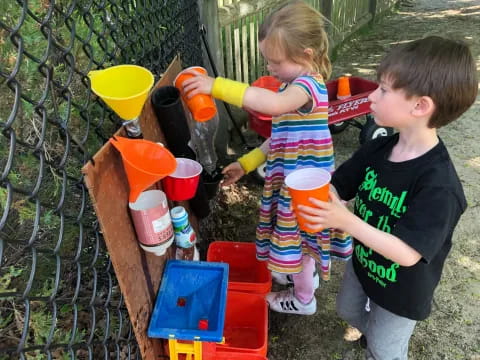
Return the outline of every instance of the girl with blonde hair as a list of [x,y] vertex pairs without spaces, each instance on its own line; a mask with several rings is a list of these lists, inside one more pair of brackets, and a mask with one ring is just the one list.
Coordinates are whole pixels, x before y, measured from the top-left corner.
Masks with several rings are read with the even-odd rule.
[[225,168],[225,185],[231,184],[266,161],[266,175],[260,210],[260,218],[256,233],[257,259],[267,261],[275,282],[294,285],[283,291],[270,293],[266,297],[271,309],[278,312],[310,315],[316,312],[315,289],[319,287],[319,277],[316,271],[315,262],[320,264],[321,274],[324,281],[329,278],[331,257],[347,259],[351,256],[351,239],[347,234],[330,229],[315,233],[308,233],[299,229],[296,218],[291,208],[291,198],[284,182],[285,177],[294,170],[311,167],[323,168],[331,172],[335,171],[332,140],[328,125],[328,97],[325,82],[332,72],[328,52],[328,39],[324,27],[324,18],[319,12],[301,1],[294,1],[271,13],[259,29],[259,48],[267,63],[268,72],[283,82],[279,91],[275,92],[219,77],[213,78],[200,74],[184,82],[184,91],[191,97],[198,93],[211,94],[216,98],[237,106],[272,115],[272,135],[260,147],[253,150]]

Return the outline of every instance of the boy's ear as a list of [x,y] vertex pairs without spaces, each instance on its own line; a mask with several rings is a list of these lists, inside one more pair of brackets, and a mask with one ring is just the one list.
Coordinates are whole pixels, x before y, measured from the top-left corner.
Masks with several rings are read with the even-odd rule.
[[433,113],[435,110],[435,104],[430,96],[422,96],[417,99],[416,104],[413,110],[413,115],[430,118]]

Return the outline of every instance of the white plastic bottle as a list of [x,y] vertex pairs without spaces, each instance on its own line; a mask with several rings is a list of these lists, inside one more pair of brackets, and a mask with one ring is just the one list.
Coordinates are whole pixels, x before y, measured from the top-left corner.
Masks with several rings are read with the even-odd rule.
[[181,260],[199,260],[199,255],[198,251],[195,246],[196,240],[196,236],[195,232],[191,226],[188,219],[188,215],[184,207],[178,206],[170,210],[170,214],[173,226],[175,236],[176,252],[176,259]]

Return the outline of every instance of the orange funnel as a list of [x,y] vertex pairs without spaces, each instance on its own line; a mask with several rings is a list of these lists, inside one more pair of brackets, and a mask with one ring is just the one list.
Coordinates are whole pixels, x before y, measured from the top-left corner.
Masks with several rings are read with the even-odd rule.
[[149,141],[141,139],[130,139],[122,137],[112,137],[109,141],[121,154],[125,172],[130,186],[129,202],[135,202],[140,193],[153,184],[168,175],[174,172],[176,168],[176,162],[175,158],[166,148],[159,144]]

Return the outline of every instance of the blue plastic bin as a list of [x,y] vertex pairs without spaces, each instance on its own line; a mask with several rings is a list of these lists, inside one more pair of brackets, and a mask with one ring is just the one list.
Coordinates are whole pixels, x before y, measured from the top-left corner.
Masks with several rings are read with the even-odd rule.
[[220,342],[223,336],[228,276],[228,265],[224,263],[171,260],[166,265],[160,288],[147,332],[149,337],[170,339]]

